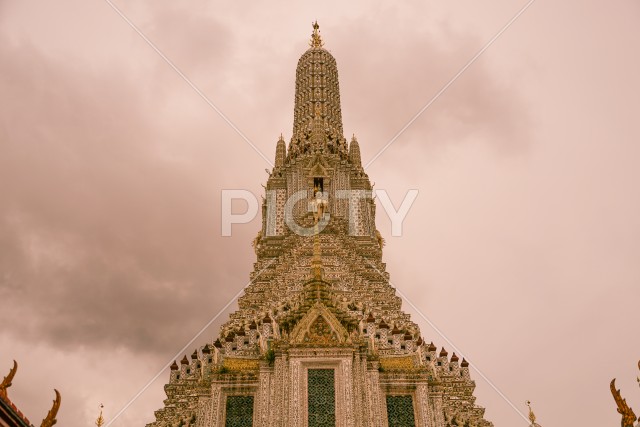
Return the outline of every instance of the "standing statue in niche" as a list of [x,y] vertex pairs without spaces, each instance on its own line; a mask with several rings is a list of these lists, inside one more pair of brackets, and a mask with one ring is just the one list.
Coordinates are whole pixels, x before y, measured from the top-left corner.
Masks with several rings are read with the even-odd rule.
[[321,187],[315,185],[314,190],[314,196],[312,200],[312,209],[314,213],[314,219],[316,223],[323,219],[327,211],[328,205],[328,192],[324,191]]

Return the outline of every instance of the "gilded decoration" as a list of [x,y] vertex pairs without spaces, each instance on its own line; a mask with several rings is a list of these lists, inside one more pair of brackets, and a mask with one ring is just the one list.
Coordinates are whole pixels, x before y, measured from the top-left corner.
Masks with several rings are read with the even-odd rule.
[[338,340],[336,335],[322,316],[318,316],[314,321],[305,335],[304,339],[305,343],[311,343],[326,344],[337,343]]
[[14,378],[17,371],[18,365],[16,361],[14,359],[13,364],[13,366],[7,376],[4,377],[2,382],[0,384],[0,396],[7,397],[7,390],[12,384],[13,378]]
[[316,20],[313,25],[313,31],[309,45],[314,48],[321,48],[324,44],[319,33],[319,26]]
[[381,357],[379,361],[381,367],[384,371],[401,370],[413,370],[417,369],[415,357],[413,356],[404,356],[400,357]]
[[230,371],[254,371],[259,369],[259,360],[254,359],[236,358],[225,358],[223,362],[223,367]]
[[47,415],[43,420],[40,427],[50,427],[54,426],[57,422],[56,417],[60,407],[61,401],[61,396],[58,390],[54,390],[56,396],[53,402],[52,408],[49,411]]
[[[626,399],[622,397],[619,389],[616,389],[615,382],[615,377],[610,384],[610,389],[615,401],[617,407],[617,411],[621,416],[621,427],[635,427],[636,416],[632,408],[627,404]],[[638,367],[640,370],[640,360],[638,363]],[[640,378],[638,378],[638,382],[640,383]],[[636,420],[640,421],[640,417]]]
[[307,345],[312,344],[317,344],[322,345],[333,344],[337,345],[346,341],[348,337],[348,333],[335,316],[329,311],[325,305],[320,302],[316,302],[314,306],[309,311],[298,323],[293,330],[291,336],[292,336],[291,343],[303,344]]

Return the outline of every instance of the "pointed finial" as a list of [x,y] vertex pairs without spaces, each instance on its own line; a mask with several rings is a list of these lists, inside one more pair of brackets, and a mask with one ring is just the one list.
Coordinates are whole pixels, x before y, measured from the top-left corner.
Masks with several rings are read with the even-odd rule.
[[529,419],[531,423],[530,426],[533,427],[540,427],[536,422],[535,424],[536,418],[531,406],[531,402],[528,400],[525,402],[529,409]]
[[8,388],[12,385],[12,381],[16,373],[17,369],[18,366],[16,361],[14,359],[13,364],[13,366],[10,371],[8,375],[4,378],[0,384],[0,396],[8,397],[7,396],[7,388]]
[[60,407],[61,400],[61,396],[58,390],[54,389],[56,396],[53,402],[52,408],[51,409],[43,420],[40,427],[50,427],[54,426],[57,422],[56,416]]
[[95,423],[97,427],[102,427],[104,424],[104,420],[102,411],[104,407],[103,404],[100,404],[100,412],[99,416],[96,420]]
[[622,417],[621,423],[622,427],[633,427],[636,420],[636,416],[632,408],[627,405],[626,399],[622,398],[619,390],[615,388],[615,377],[610,384],[610,389],[616,403],[617,407],[617,411]]
[[316,19],[316,21],[312,24],[313,26],[313,32],[311,38],[310,43],[309,43],[312,48],[319,48],[323,46],[323,43],[321,37],[319,33],[319,26]]

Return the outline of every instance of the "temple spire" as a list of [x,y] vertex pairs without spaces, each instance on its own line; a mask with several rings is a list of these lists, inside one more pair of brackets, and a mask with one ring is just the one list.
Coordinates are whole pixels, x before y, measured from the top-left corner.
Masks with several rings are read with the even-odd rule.
[[[324,44],[320,36],[318,25],[315,21],[309,48],[303,53],[298,62],[296,74],[294,116],[292,138],[292,144],[289,148],[290,154],[294,156],[314,151],[320,151],[332,153],[340,153],[346,157],[346,141],[344,141],[338,79],[338,71],[335,58],[323,46]],[[320,129],[319,136],[322,142],[311,143],[311,135],[315,122]]]
[[280,134],[280,136],[276,146],[275,165],[276,168],[281,167],[283,166],[285,161],[286,155],[286,148],[284,139],[282,134]]
[[359,145],[356,137],[355,134],[354,134],[351,140],[349,148],[349,159],[354,166],[361,167],[362,165],[361,161],[361,157]]

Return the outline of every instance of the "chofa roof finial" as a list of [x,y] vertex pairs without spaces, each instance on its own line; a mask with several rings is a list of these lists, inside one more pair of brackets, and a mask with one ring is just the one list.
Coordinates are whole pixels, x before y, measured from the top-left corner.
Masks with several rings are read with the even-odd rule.
[[312,48],[319,48],[323,46],[323,43],[321,37],[319,33],[319,25],[317,21],[317,19],[313,24],[313,32],[312,34],[310,43],[309,43]]
[[54,426],[57,422],[56,417],[60,407],[61,400],[61,396],[58,390],[54,389],[56,396],[53,402],[52,408],[49,411],[47,415],[43,420],[40,427],[50,427]]
[[12,385],[12,381],[16,373],[17,369],[18,366],[16,361],[14,359],[13,364],[13,366],[10,371],[8,375],[4,378],[0,384],[0,395],[6,397],[7,395],[7,389]]
[[621,427],[634,427],[636,420],[636,416],[632,408],[627,404],[626,399],[621,397],[620,390],[616,389],[615,382],[615,377],[610,384],[610,389],[616,403],[618,413],[622,416],[621,423]]

